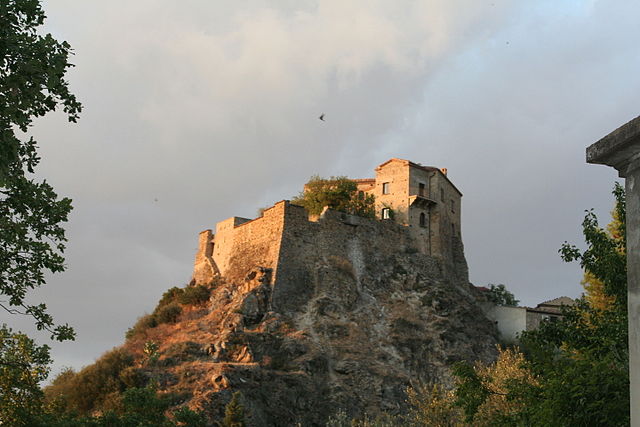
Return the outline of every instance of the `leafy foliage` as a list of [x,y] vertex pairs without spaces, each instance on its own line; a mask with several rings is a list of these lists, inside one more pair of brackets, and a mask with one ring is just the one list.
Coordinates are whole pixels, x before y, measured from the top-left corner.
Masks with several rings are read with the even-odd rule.
[[139,318],[135,325],[126,332],[125,336],[127,340],[143,333],[148,329],[153,328],[164,323],[176,323],[183,310],[182,306],[200,305],[208,301],[211,291],[211,287],[203,285],[187,286],[185,288],[173,287],[164,292],[153,312]]
[[82,106],[70,92],[65,77],[66,70],[73,65],[68,62],[71,49],[67,42],[58,42],[49,34],[41,35],[38,30],[46,18],[38,0],[8,0],[0,2],[0,128],[0,240],[4,243],[0,247],[0,299],[0,307],[12,314],[19,313],[32,316],[38,329],[51,331],[51,337],[60,340],[74,339],[74,331],[67,325],[55,325],[44,304],[30,304],[26,302],[27,291],[45,285],[45,271],[60,272],[65,268],[62,254],[65,248],[66,236],[61,224],[66,222],[71,208],[71,200],[67,198],[59,199],[53,189],[46,181],[38,182],[33,179],[34,170],[40,160],[35,139],[21,140],[17,135],[26,133],[36,117],[43,116],[61,106],[71,122],[76,122]]
[[[629,398],[626,291],[625,193],[617,183],[613,192],[616,200],[614,220],[607,230],[600,228],[593,211],[588,211],[583,222],[583,231],[587,245],[585,251],[565,243],[559,251],[565,261],[579,261],[590,285],[600,284],[596,287],[586,287],[587,295],[574,306],[564,306],[562,319],[556,322],[543,322],[537,330],[523,332],[520,341],[525,357],[520,365],[530,376],[520,377],[514,373],[506,375],[503,390],[492,390],[479,373],[467,366],[454,372],[460,380],[457,393],[459,405],[464,408],[469,420],[482,420],[482,407],[497,393],[502,393],[508,401],[516,403],[509,408],[500,408],[487,418],[493,425],[572,426],[624,426],[629,424]],[[496,379],[496,373],[490,375],[491,381]]]
[[490,301],[497,305],[506,306],[518,306],[519,300],[515,299],[514,294],[507,290],[504,284],[495,285],[493,284],[489,284],[489,288],[488,297]]
[[194,286],[190,286],[186,287],[182,293],[178,296],[178,300],[180,304],[187,305],[197,305],[202,304],[208,301],[211,291],[209,287],[202,285],[198,285]]
[[225,415],[220,425],[223,427],[245,427],[244,410],[244,406],[240,402],[241,396],[242,396],[240,392],[235,392],[232,396],[231,401],[226,405],[225,410]]
[[414,426],[455,427],[464,425],[463,421],[464,417],[461,409],[455,405],[455,395],[453,390],[446,390],[441,386],[435,384],[430,387],[424,386],[420,386],[410,387],[407,392],[410,410],[406,417],[407,424]]
[[32,425],[38,414],[42,412],[43,400],[43,394],[39,386],[39,382],[45,380],[49,371],[48,365],[51,361],[48,346],[38,346],[24,334],[11,332],[13,331],[5,325],[0,326],[0,425],[21,426]]
[[167,323],[175,323],[182,312],[182,308],[177,302],[173,302],[169,304],[160,308],[155,314],[158,324]]
[[358,192],[356,183],[344,176],[332,177],[328,179],[322,178],[316,175],[310,178],[305,187],[304,191],[292,200],[292,203],[302,206],[311,214],[317,215],[321,214],[323,209],[327,206],[332,209],[364,217],[371,218],[375,218],[375,200],[374,196]]
[[488,365],[477,363],[473,367],[465,363],[458,364],[453,370],[459,381],[459,385],[455,393],[457,405],[463,408],[466,417],[466,421],[475,426],[487,426],[502,425],[507,426],[527,424],[527,402],[521,394],[520,390],[538,386],[538,381],[526,365],[524,355],[516,349],[510,348],[499,348],[499,355],[496,362]]
[[134,360],[132,356],[124,350],[116,348],[104,354],[95,363],[84,368],[79,372],[72,375],[67,371],[56,377],[50,386],[44,389],[49,401],[60,400],[68,412],[74,412],[85,414],[114,405],[112,401],[113,396],[123,392],[128,386],[121,375],[129,367],[133,365]]

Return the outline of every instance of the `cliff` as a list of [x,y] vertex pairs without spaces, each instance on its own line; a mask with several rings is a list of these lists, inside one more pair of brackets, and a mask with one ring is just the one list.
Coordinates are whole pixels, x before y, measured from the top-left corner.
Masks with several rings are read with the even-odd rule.
[[[271,245],[239,238],[229,254],[224,276],[213,274],[209,279],[213,291],[206,306],[183,313],[177,323],[149,329],[127,342],[131,350],[140,352],[144,343],[151,340],[160,344],[158,366],[162,367],[161,390],[184,395],[188,405],[206,411],[213,419],[220,416],[233,391],[241,390],[251,426],[323,425],[329,415],[342,408],[351,416],[374,415],[382,411],[397,413],[404,409],[406,387],[413,383],[451,382],[449,367],[458,360],[490,360],[495,356],[496,330],[480,310],[470,287],[461,242],[457,242],[455,256],[447,260],[427,256],[418,251],[407,228],[390,221],[369,220],[329,211],[315,221],[309,221],[303,209],[282,203],[282,224],[270,224],[280,230]],[[157,368],[148,368],[148,376],[158,375]],[[195,266],[204,258],[200,252]],[[176,355],[176,348],[181,348],[182,355]]]
[[[212,424],[221,418],[233,392],[241,390],[249,426],[320,426],[341,408],[351,417],[374,416],[382,412],[399,413],[405,411],[406,389],[410,384],[451,383],[450,366],[457,361],[493,360],[498,333],[480,309],[472,286],[468,284],[467,267],[461,241],[452,235],[450,256],[434,257],[424,253],[409,227],[390,221],[360,218],[328,210],[310,221],[304,209],[281,201],[256,220],[230,219],[218,225],[214,247],[210,230],[201,234],[189,298],[176,298],[189,292],[175,289],[166,293],[155,312],[140,319],[118,352],[134,355],[105,387],[111,387],[84,407],[89,411],[102,410],[117,404],[117,390],[157,382],[159,390],[177,406],[185,405],[204,411]],[[67,381],[67,390],[77,390],[75,383]],[[75,379],[81,381],[84,370]]]

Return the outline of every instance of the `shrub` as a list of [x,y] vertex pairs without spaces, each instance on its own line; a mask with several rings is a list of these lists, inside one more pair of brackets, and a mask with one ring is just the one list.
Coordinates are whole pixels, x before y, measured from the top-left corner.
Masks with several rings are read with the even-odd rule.
[[201,285],[196,286],[190,286],[184,289],[182,293],[177,296],[178,300],[181,304],[188,305],[196,305],[201,304],[208,301],[210,294],[211,290],[207,286]]
[[127,385],[123,382],[120,375],[124,370],[132,365],[134,360],[131,354],[119,347],[104,354],[92,365],[86,367],[76,374],[69,370],[64,371],[53,381],[51,386],[45,388],[45,393],[49,401],[59,400],[64,402],[64,406],[68,412],[77,411],[81,413],[88,414],[95,410],[102,409],[105,404],[111,407],[114,400],[112,393],[119,393],[126,389]]
[[159,324],[164,323],[175,323],[182,312],[181,306],[177,302],[173,302],[169,304],[160,308],[155,316],[156,319]]
[[232,396],[231,401],[226,405],[225,410],[225,416],[221,424],[224,427],[245,427],[245,421],[244,406],[239,402],[243,395],[239,392],[235,392]]
[[184,289],[176,287],[173,287],[164,292],[155,309],[153,314],[156,314],[164,307],[169,305],[174,302],[184,293]]
[[148,329],[156,327],[158,324],[156,317],[152,314],[148,314],[139,318],[134,326],[128,329],[125,335],[126,339],[129,339],[147,330]]
[[126,387],[126,388],[130,388],[143,387],[147,385],[147,379],[141,370],[133,366],[131,366],[122,370],[119,375],[119,378]]
[[356,183],[348,178],[343,176],[326,179],[314,175],[305,185],[304,191],[292,200],[292,203],[297,204],[304,207],[310,214],[319,215],[325,206],[340,211],[360,216],[371,218],[375,218],[375,200],[374,196],[358,192]]

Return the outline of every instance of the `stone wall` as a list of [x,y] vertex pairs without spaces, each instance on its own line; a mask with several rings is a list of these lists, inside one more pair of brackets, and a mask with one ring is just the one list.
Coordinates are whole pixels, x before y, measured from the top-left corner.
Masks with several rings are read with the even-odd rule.
[[249,271],[256,266],[276,269],[282,236],[287,201],[280,201],[270,208],[264,210],[261,217],[251,220],[235,217],[228,219],[217,224],[213,250],[213,258],[221,274],[231,280],[242,280]]
[[[315,221],[309,221],[305,209],[294,205],[288,205],[285,210],[285,224],[281,243],[276,282],[273,299],[274,307],[283,312],[291,312],[298,309],[307,302],[309,297],[323,279],[323,270],[328,269],[337,269],[343,273],[345,284],[343,300],[346,304],[353,303],[353,295],[358,294],[361,286],[366,286],[359,281],[367,265],[373,263],[383,263],[397,255],[417,252],[417,244],[410,234],[408,228],[389,221],[382,221],[354,216],[335,211],[327,210]],[[351,287],[356,293],[349,296]]]
[[211,283],[212,278],[220,273],[213,259],[213,235],[211,230],[204,230],[199,235],[199,246],[195,257],[193,279],[194,284],[198,285]]
[[434,254],[439,254],[445,259],[453,257],[457,245],[461,244],[462,240],[461,235],[461,196],[457,189],[451,183],[444,174],[439,171],[435,173],[430,181],[430,192],[431,198],[438,204],[431,211],[430,231],[431,247]]
[[[376,186],[373,192],[376,198],[376,216],[380,217],[383,208],[391,208],[394,213],[394,218],[397,223],[404,225],[408,225],[409,221],[408,212],[409,178],[409,169],[405,163],[392,161],[376,168]],[[383,184],[388,184],[388,193],[384,195],[383,188]]]

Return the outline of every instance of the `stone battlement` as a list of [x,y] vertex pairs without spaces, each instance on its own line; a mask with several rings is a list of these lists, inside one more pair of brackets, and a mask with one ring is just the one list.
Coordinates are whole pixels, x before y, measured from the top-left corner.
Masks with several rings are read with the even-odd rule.
[[215,276],[221,275],[230,280],[243,280],[244,276],[257,266],[272,269],[273,282],[286,289],[286,283],[309,279],[298,276],[306,259],[316,259],[318,254],[345,260],[356,275],[363,256],[381,258],[406,253],[417,253],[439,259],[444,266],[463,263],[466,269],[460,234],[460,208],[461,194],[441,170],[398,159],[391,159],[376,168],[376,178],[355,180],[359,190],[376,196],[376,219],[369,219],[327,209],[319,216],[310,217],[304,208],[283,200],[264,210],[260,217],[253,219],[234,217],[217,223],[214,234],[211,229],[201,232],[195,261],[193,279],[196,284],[210,283]]

